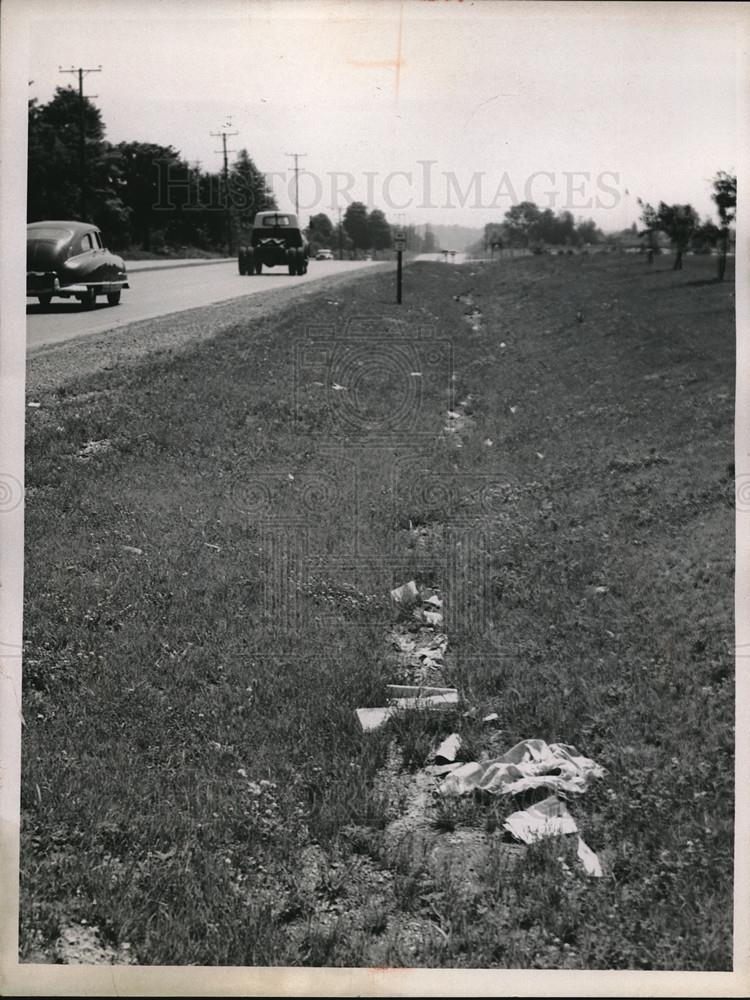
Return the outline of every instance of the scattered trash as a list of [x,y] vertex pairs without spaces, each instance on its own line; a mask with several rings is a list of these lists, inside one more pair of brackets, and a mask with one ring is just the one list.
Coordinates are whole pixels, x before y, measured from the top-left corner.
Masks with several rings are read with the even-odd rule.
[[343,386],[337,383],[333,383],[332,385],[332,389],[338,391],[346,391],[346,387]]
[[446,710],[459,703],[458,691],[453,688],[436,688],[401,685],[387,685],[390,694],[388,707],[362,708],[355,710],[363,732],[375,730],[383,725],[398,712],[412,710],[424,710],[435,711]]
[[603,776],[605,770],[589,758],[578,755],[575,747],[557,743],[549,745],[543,740],[532,739],[520,742],[500,757],[481,763],[466,764],[464,769],[455,772],[441,785],[440,792],[444,795],[462,795],[478,790],[493,794],[515,794],[533,788],[542,787],[579,794],[587,790],[592,780]]
[[404,606],[408,606],[414,603],[419,595],[419,591],[417,587],[416,582],[413,580],[391,591],[391,598],[397,603]]
[[483,444],[488,447],[492,447],[493,443],[492,439],[488,438],[484,440]]
[[144,551],[140,548],[136,547],[127,545],[123,545],[121,550],[125,551],[130,552],[137,555],[142,555]]
[[578,842],[577,855],[583,866],[587,874],[596,877],[603,877],[603,872],[601,864],[597,855],[583,840],[579,835]]
[[509,406],[509,410],[511,414],[515,414],[517,411],[518,407],[514,405],[515,406]]
[[221,549],[219,545],[212,543],[210,543],[204,542],[204,546],[213,549],[217,551],[221,551]]
[[443,741],[436,750],[433,756],[434,762],[447,764],[454,762],[462,742],[459,734],[454,733],[443,740]]
[[438,765],[438,764],[429,765],[424,769],[426,773],[433,777],[440,777],[450,773],[463,765],[459,762]]
[[[565,804],[553,795],[525,809],[511,814],[504,823],[504,828],[517,839],[528,845],[544,839],[578,833],[578,828],[575,820],[569,812]],[[603,877],[603,871],[598,857],[579,835],[577,839],[577,855],[586,873],[594,877]]]
[[536,455],[540,460],[545,458],[544,454],[540,452],[536,452]]
[[362,708],[356,709],[356,715],[363,732],[369,732],[379,728],[383,725],[394,715],[396,710],[392,707],[384,708]]
[[525,809],[512,813],[504,823],[504,827],[517,839],[527,844],[551,837],[578,832],[577,824],[564,803],[553,795]]
[[506,344],[505,342],[501,342],[499,346],[502,349],[506,348]]
[[484,717],[481,721],[485,723],[493,722],[495,721],[499,721],[499,717],[497,713],[493,712]]
[[597,586],[593,589],[595,594],[602,595],[608,593],[609,589],[607,586]]
[[416,371],[414,371],[410,373],[411,378],[412,377],[422,377],[422,372]]
[[38,408],[42,405],[38,402],[30,402],[27,404],[29,408]]
[[457,694],[456,689],[452,688],[421,685],[404,685],[390,684],[385,687],[390,695],[389,700],[406,698],[410,699],[428,696],[443,696]]

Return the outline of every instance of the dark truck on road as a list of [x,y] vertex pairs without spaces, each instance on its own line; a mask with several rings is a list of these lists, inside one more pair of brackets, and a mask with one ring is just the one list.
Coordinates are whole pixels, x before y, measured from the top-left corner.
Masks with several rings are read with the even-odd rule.
[[261,274],[263,267],[287,266],[290,275],[301,275],[307,272],[309,247],[299,227],[296,215],[274,211],[267,211],[256,214],[249,244],[241,245],[239,249],[238,262],[240,275]]

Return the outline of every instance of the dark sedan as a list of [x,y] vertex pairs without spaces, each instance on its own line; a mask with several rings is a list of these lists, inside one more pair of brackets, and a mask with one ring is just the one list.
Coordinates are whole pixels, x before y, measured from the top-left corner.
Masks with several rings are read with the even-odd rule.
[[118,305],[122,288],[129,288],[124,261],[104,247],[100,230],[92,224],[72,221],[43,221],[29,224],[27,228],[27,268],[26,291],[27,297],[36,297],[42,306],[48,305],[53,297],[75,298],[87,307],[94,306],[97,295],[106,295],[109,305]]

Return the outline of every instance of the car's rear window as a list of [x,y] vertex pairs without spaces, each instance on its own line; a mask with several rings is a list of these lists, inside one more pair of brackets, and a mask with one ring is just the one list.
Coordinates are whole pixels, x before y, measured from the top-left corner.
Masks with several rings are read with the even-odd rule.
[[262,217],[262,223],[263,227],[289,227],[291,224],[289,217],[285,215],[277,215],[275,214]]
[[45,227],[41,228],[36,228],[28,230],[28,238],[58,241],[64,239],[69,239],[73,234],[72,230],[55,227]]

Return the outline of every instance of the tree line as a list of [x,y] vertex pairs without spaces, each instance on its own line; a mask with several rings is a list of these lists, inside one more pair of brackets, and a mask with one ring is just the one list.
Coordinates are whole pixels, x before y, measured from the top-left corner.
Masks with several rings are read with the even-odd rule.
[[737,183],[735,175],[719,170],[712,181],[712,199],[716,205],[719,222],[718,226],[708,217],[701,223],[699,215],[690,204],[670,204],[660,201],[656,208],[638,198],[641,209],[640,220],[644,227],[638,234],[645,239],[650,261],[660,251],[658,237],[661,232],[668,238],[675,252],[674,269],[681,269],[683,265],[683,255],[689,249],[700,253],[718,249],[718,280],[724,280],[731,226],[736,216]]
[[[177,247],[212,252],[225,251],[248,238],[256,212],[279,207],[262,174],[245,149],[240,150],[228,171],[206,171],[186,161],[171,145],[134,141],[113,144],[106,140],[101,111],[72,87],[59,87],[46,105],[30,99],[28,106],[28,222],[49,219],[79,219],[97,224],[104,232],[110,247],[159,253]],[[323,247],[349,255],[372,250],[374,254],[391,246],[393,228],[382,211],[355,201],[348,205],[342,221],[335,226],[324,212],[311,217],[307,231],[313,252]],[[421,251],[429,241],[429,233],[422,237],[413,226],[407,227],[408,248]],[[82,130],[84,141],[82,172],[81,147]]]
[[485,224],[484,230],[484,249],[502,248],[539,250],[546,246],[577,247],[602,241],[605,237],[591,219],[577,222],[569,211],[561,211],[556,214],[549,208],[541,209],[532,201],[523,201],[511,207],[506,213],[502,221]]
[[[193,247],[205,251],[225,250],[228,238],[237,240],[251,225],[255,212],[278,207],[272,193],[267,190],[265,179],[244,148],[226,173],[205,171],[186,161],[174,147],[135,141],[113,144],[107,141],[101,113],[95,105],[72,88],[58,87],[53,98],[45,105],[31,99],[28,106],[28,184],[27,215],[29,222],[47,219],[80,219],[82,200],[86,205],[85,220],[100,225],[113,249],[138,248],[156,253],[173,246]],[[80,167],[81,121],[84,126],[84,174]]]
[[399,227],[389,223],[384,212],[376,208],[369,211],[364,203],[356,201],[348,205],[340,223],[334,224],[325,212],[311,216],[308,234],[312,254],[323,248],[330,249],[336,254],[348,255],[371,251],[375,257],[378,251],[392,248],[394,234],[399,229],[405,234],[407,250],[422,253],[430,253],[439,249],[435,236],[428,224],[422,233],[415,225],[406,225]]

